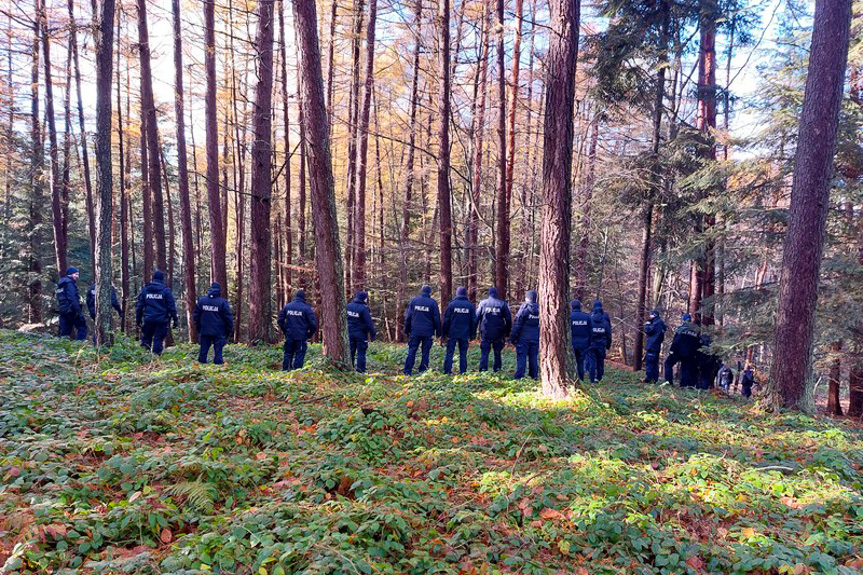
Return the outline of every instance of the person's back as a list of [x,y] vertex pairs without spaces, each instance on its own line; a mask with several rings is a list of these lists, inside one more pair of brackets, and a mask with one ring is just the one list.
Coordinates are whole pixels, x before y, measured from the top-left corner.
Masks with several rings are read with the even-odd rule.
[[658,310],[654,310],[651,314],[651,320],[645,324],[644,332],[646,336],[645,349],[650,352],[660,353],[663,344],[667,327],[660,315]]
[[721,387],[727,392],[729,391],[733,383],[734,375],[731,369],[727,365],[723,364],[719,371],[719,379]]
[[517,358],[517,367],[515,375],[516,380],[523,377],[528,366],[530,378],[538,379],[538,347],[540,335],[539,328],[539,307],[537,301],[537,293],[533,290],[529,290],[526,294],[526,300],[520,308],[514,321],[510,340],[516,346]]
[[742,395],[745,397],[751,397],[752,393],[752,388],[754,384],[754,375],[751,367],[747,367],[744,372],[743,376],[741,380]]
[[606,357],[607,350],[611,348],[612,337],[610,319],[603,309],[602,304],[599,300],[595,300],[590,317],[591,337],[586,360],[586,365],[591,384],[601,382],[604,376],[604,361]]
[[701,346],[700,329],[691,322],[691,317],[689,313],[684,313],[682,324],[676,329],[674,335],[665,364],[666,379],[669,383],[673,383],[674,376],[673,371],[675,365],[680,364],[680,387],[694,387],[697,383],[698,375],[697,352]]
[[193,316],[194,321],[199,333],[199,341],[200,345],[199,358],[199,363],[206,363],[210,346],[214,346],[214,364],[224,364],[222,353],[226,339],[233,330],[233,319],[229,303],[222,297],[220,284],[214,282],[208,290],[207,294],[198,300]]
[[467,369],[467,353],[469,341],[475,337],[476,329],[476,311],[474,305],[468,300],[466,287],[458,287],[456,296],[447,306],[442,327],[442,336],[448,338],[444,363],[444,374],[451,374],[455,346],[458,345],[460,354],[460,373],[465,373]]
[[171,290],[165,284],[165,275],[160,269],[153,272],[152,281],[144,286],[138,298],[136,309],[136,323],[141,329],[142,336],[141,345],[157,355],[161,354],[163,349],[163,343],[168,331],[171,318],[176,328],[179,320],[177,313],[175,301]]
[[71,337],[74,328],[76,340],[85,340],[87,335],[87,326],[82,311],[80,297],[77,285],[77,281],[79,277],[79,272],[77,268],[71,267],[66,270],[66,275],[57,282],[57,300],[60,323],[60,337]]
[[569,317],[571,341],[572,348],[576,361],[577,374],[580,380],[584,381],[585,371],[585,360],[587,351],[590,346],[592,331],[590,315],[582,310],[581,303],[578,299],[571,302],[572,310]]
[[429,356],[435,334],[440,337],[442,326],[440,312],[437,302],[431,296],[431,286],[424,285],[419,296],[415,297],[409,304],[405,315],[404,332],[409,336],[408,353],[403,370],[406,375],[411,375],[416,358],[417,351],[421,348],[421,360],[418,370],[422,372],[429,368]]
[[317,320],[311,307],[306,303],[305,291],[301,289],[296,292],[293,300],[285,305],[279,314],[277,322],[285,336],[283,359],[283,370],[297,369],[303,366],[307,347],[307,340],[314,335],[318,327]]
[[356,295],[353,301],[346,306],[346,312],[351,360],[356,367],[358,372],[364,373],[366,369],[366,353],[369,341],[373,341],[376,337],[376,333],[369,308],[367,304],[368,294],[361,289]]
[[700,347],[700,331],[697,326],[693,324],[688,320],[684,320],[684,322],[679,326],[675,332],[670,351],[684,359],[690,359],[695,357],[696,353]]
[[480,352],[479,371],[484,371],[488,369],[488,363],[489,353],[494,349],[494,356],[493,371],[499,371],[502,366],[502,358],[501,354],[506,339],[510,334],[512,326],[512,316],[507,302],[498,297],[499,293],[495,286],[488,289],[488,297],[480,302],[477,311],[477,324],[480,337]]

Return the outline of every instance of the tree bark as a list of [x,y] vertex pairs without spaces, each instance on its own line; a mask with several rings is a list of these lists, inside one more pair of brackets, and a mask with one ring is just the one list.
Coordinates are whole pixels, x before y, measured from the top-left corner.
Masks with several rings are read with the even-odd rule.
[[[506,169],[506,196],[508,201],[507,210],[507,219],[509,219],[509,209],[512,201],[515,171],[516,119],[520,88],[519,80],[523,18],[523,0],[516,0],[515,12],[516,20],[516,33],[513,48],[513,56],[510,85],[511,95],[510,102]],[[510,241],[509,225],[507,225],[507,242]]]
[[479,206],[481,197],[482,183],[482,166],[485,125],[485,115],[487,91],[487,80],[488,60],[490,44],[490,34],[488,28],[488,12],[484,10],[481,31],[482,52],[480,58],[477,81],[475,85],[475,115],[472,122],[473,172],[471,189],[470,214],[468,220],[467,246],[468,258],[468,296],[470,300],[475,302],[477,298],[478,250]]
[[176,119],[179,191],[179,197],[181,212],[183,242],[184,290],[189,342],[197,342],[197,329],[192,316],[196,305],[195,258],[191,209],[188,175],[187,154],[185,135],[183,65],[180,8],[180,0],[172,0],[174,43],[175,89],[175,111]]
[[111,90],[113,58],[115,0],[102,0],[96,43],[96,105],[97,109],[96,152],[98,193],[97,200],[98,215],[96,232],[97,240],[97,248],[95,253],[96,303],[96,346],[113,345],[112,318],[112,247],[113,191],[111,146],[112,100]]
[[145,110],[141,106],[140,131],[141,182],[141,188],[143,215],[143,237],[142,241],[144,261],[144,282],[148,282],[154,270],[155,260],[153,233],[152,198],[149,181],[150,180],[148,167],[149,161],[149,155],[146,130],[146,117]]
[[215,24],[215,0],[204,0],[205,26],[205,63],[206,83],[205,106],[206,141],[206,158],[207,162],[206,181],[210,227],[210,237],[212,262],[211,267],[212,275],[211,280],[220,283],[223,297],[228,298],[226,258],[226,231],[224,227],[219,182],[218,120],[216,106]]
[[540,365],[543,393],[552,398],[564,398],[567,394],[567,383],[570,379],[568,309],[572,193],[571,186],[574,96],[579,32],[579,0],[550,0],[550,11],[552,31],[547,62],[546,100],[544,130],[543,184],[544,200],[539,276],[540,318]]
[[[31,77],[31,172],[30,182],[31,188],[28,216],[30,229],[28,245],[26,251],[26,258],[29,272],[27,298],[29,323],[38,323],[42,321],[42,266],[40,257],[42,242],[41,228],[43,221],[41,210],[43,209],[44,151],[40,118],[39,93],[40,33],[40,23],[37,17],[33,24],[33,47]],[[36,0],[37,13],[41,0]]]
[[[291,290],[291,272],[293,243],[291,218],[291,189],[292,185],[291,176],[291,159],[289,101],[288,96],[287,60],[286,39],[284,17],[284,8],[285,0],[279,0],[279,17],[281,52],[281,74],[282,78],[281,91],[283,107],[285,168],[284,183],[285,188],[283,224],[284,241],[283,280],[284,288],[282,296],[285,301],[290,300]],[[337,6],[336,1],[332,5]]]
[[255,101],[253,112],[253,140],[251,152],[251,236],[249,302],[249,340],[251,344],[270,341],[271,309],[271,244],[270,240],[272,189],[272,106],[273,72],[274,8],[274,0],[260,0],[258,7],[259,22],[256,43],[258,82],[256,86]]
[[[121,294],[120,299],[121,307],[124,311],[120,319],[120,331],[125,332],[129,296],[130,292],[129,273],[129,218],[130,212],[127,198],[128,184],[127,176],[129,163],[125,147],[121,92],[120,87],[120,52],[118,48],[116,66],[116,93],[119,151],[120,197],[120,233],[121,255]],[[122,25],[122,9],[118,12],[117,21],[116,42],[120,45]]]
[[838,416],[842,416],[842,409],[840,397],[841,379],[841,358],[840,354],[842,346],[842,342],[834,342],[831,346],[831,351],[834,355],[830,363],[827,412],[831,415]]
[[354,272],[353,261],[355,250],[355,238],[354,225],[356,202],[357,145],[360,87],[361,34],[364,17],[364,0],[355,0],[354,7],[355,11],[352,44],[352,67],[349,100],[348,135],[348,152],[346,198],[347,242],[345,256],[346,265],[344,269],[346,290],[351,290],[353,283],[352,277]]
[[450,0],[438,0],[438,78],[439,149],[437,174],[438,202],[440,221],[440,281],[442,302],[449,302],[452,295],[452,228],[451,199],[449,175],[450,169],[450,138],[449,129],[451,110],[450,89]]
[[588,147],[587,170],[587,175],[583,183],[579,224],[579,239],[576,251],[575,271],[577,284],[575,291],[575,297],[583,301],[587,295],[589,279],[588,259],[590,243],[591,209],[593,190],[595,183],[595,174],[596,158],[601,120],[601,112],[597,112],[592,124],[591,133]]
[[328,117],[330,121],[330,128],[332,131],[333,117],[333,89],[334,67],[334,48],[338,6],[338,0],[332,0],[331,7],[330,23],[328,44],[327,102]]
[[[510,240],[510,216],[511,188],[507,183],[506,119],[506,92],[504,42],[504,0],[497,0],[497,25],[498,47],[497,51],[498,75],[498,156],[497,191],[497,232],[495,240],[495,282],[501,298],[506,300],[508,296]],[[513,97],[517,92],[517,87],[513,87]],[[521,21],[517,24],[520,28]]]
[[807,79],[800,122],[791,196],[789,225],[784,245],[774,346],[775,350],[770,377],[770,393],[772,402],[778,407],[812,410],[810,378],[815,307],[817,302],[820,263],[822,258],[825,226],[829,204],[830,186],[849,44],[851,13],[851,0],[817,0],[815,10]]
[[316,244],[316,264],[320,289],[320,322],[323,339],[323,354],[338,365],[345,365],[347,357],[346,320],[343,310],[345,305],[343,277],[336,212],[334,183],[330,151],[329,128],[320,59],[315,4],[306,0],[293,0],[295,23],[299,39],[302,99],[305,116],[306,130],[309,137],[309,160],[312,186],[311,190]]

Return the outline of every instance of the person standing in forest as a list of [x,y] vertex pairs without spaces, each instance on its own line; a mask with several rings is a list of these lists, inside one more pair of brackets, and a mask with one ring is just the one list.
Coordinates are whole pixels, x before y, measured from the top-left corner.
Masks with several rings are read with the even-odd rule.
[[476,334],[476,311],[474,305],[468,300],[466,287],[458,287],[456,297],[449,303],[444,315],[442,330],[442,337],[447,338],[446,351],[443,370],[445,374],[451,375],[454,352],[457,344],[459,348],[459,368],[461,375],[467,372],[467,353],[469,345],[469,341],[474,339]]
[[572,310],[569,317],[571,332],[571,340],[573,352],[575,357],[578,377],[580,381],[584,381],[585,371],[585,358],[591,343],[592,328],[591,324],[590,315],[582,311],[581,301],[577,299],[571,302]]
[[[96,294],[96,284],[92,283],[87,293],[86,300],[89,313],[92,320],[95,320],[96,314],[96,300],[95,302]],[[112,284],[111,295],[111,304],[121,318],[124,316],[124,311],[118,300],[117,293],[115,288]]]
[[283,307],[278,317],[277,322],[285,336],[285,341],[283,349],[283,362],[282,369],[286,371],[302,368],[307,350],[307,340],[313,336],[318,328],[318,322],[313,310],[306,302],[304,289],[300,289],[294,295],[294,299]]
[[604,312],[601,301],[596,300],[590,317],[591,329],[591,339],[586,359],[587,367],[591,384],[601,382],[604,376],[604,361],[612,342],[612,330],[608,314]]
[[537,292],[529,289],[526,293],[526,300],[522,305],[517,313],[514,321],[510,340],[516,348],[517,356],[517,366],[514,379],[522,379],[528,366],[530,377],[535,380],[539,378],[538,353],[540,337],[539,322],[539,305],[537,301]]
[[172,326],[176,329],[179,323],[175,300],[171,289],[165,285],[165,272],[156,269],[152,276],[152,281],[144,286],[137,300],[136,313],[136,325],[141,328],[141,345],[156,355],[161,355],[164,348],[164,340],[168,333],[170,320],[174,322]]
[[58,283],[57,293],[58,309],[60,316],[60,337],[72,337],[72,331],[75,330],[75,339],[81,341],[87,338],[87,328],[86,321],[82,313],[81,302],[77,284],[79,276],[79,270],[73,266],[67,269],[66,274]]
[[422,347],[422,354],[418,371],[422,372],[428,369],[429,363],[429,355],[433,342],[433,337],[441,335],[441,322],[440,311],[436,300],[431,298],[431,287],[425,284],[421,289],[420,295],[411,301],[406,312],[404,327],[404,333],[409,336],[408,354],[404,366],[404,372],[407,376],[412,374],[418,349]]
[[752,367],[748,365],[744,371],[741,381],[741,394],[747,398],[751,397],[752,393],[752,388],[755,382]]
[[376,333],[367,302],[368,296],[366,291],[358,290],[353,302],[347,304],[346,309],[351,361],[352,366],[360,373],[366,373],[366,354],[369,341],[374,341]]
[[488,291],[488,297],[480,302],[477,311],[477,321],[480,337],[480,350],[479,371],[487,371],[490,350],[494,349],[493,371],[498,372],[502,367],[502,360],[501,353],[512,327],[512,316],[506,301],[498,299],[498,291],[496,287],[490,287]]
[[644,325],[644,332],[646,337],[644,362],[645,370],[645,376],[644,383],[657,383],[659,378],[659,360],[662,346],[667,328],[662,318],[658,309],[654,309],[650,314],[650,318]]
[[700,329],[691,322],[691,314],[684,313],[682,318],[683,322],[676,330],[669,353],[664,365],[666,381],[672,385],[674,380],[673,369],[676,364],[680,363],[680,387],[694,387],[696,383],[697,372],[696,353],[700,345]]
[[720,369],[718,374],[720,387],[727,393],[729,393],[734,382],[734,374],[730,367],[725,363],[723,363]]
[[214,347],[214,364],[220,365],[224,363],[223,350],[227,337],[233,332],[233,319],[230,306],[227,300],[221,297],[221,285],[217,282],[213,282],[206,295],[198,300],[193,315],[193,320],[199,335],[199,343],[200,347],[198,359],[199,363],[206,364],[210,347]]
[[717,372],[717,359],[711,349],[712,341],[709,334],[702,332],[699,339],[700,346],[696,354],[698,376],[696,384],[699,389],[705,390],[713,388]]

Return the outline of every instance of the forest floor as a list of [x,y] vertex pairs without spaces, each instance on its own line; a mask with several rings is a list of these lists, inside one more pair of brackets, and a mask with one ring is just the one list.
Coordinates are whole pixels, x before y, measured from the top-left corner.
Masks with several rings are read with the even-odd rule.
[[[613,368],[601,385],[557,403],[542,398],[533,381],[511,381],[513,357],[507,353],[504,376],[474,374],[449,377],[434,371],[408,379],[396,373],[406,348],[373,343],[368,377],[327,368],[313,345],[306,369],[286,375],[279,371],[281,349],[228,346],[225,367],[197,365],[192,346],[177,346],[155,360],[127,339],[97,361],[92,346],[2,330],[0,338],[0,564],[3,573],[343,574],[652,573],[860,573],[863,566],[863,430],[843,421],[761,412],[755,405],[720,393],[638,385],[636,374]],[[435,346],[433,365],[440,366],[442,349]]]

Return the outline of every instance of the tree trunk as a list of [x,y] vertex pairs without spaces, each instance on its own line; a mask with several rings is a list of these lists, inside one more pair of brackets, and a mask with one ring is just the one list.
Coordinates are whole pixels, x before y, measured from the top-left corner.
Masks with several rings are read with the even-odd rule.
[[550,13],[552,33],[548,51],[544,132],[542,237],[540,251],[539,286],[540,308],[540,365],[543,393],[552,398],[564,398],[567,394],[567,383],[570,379],[568,312],[569,273],[570,263],[571,206],[572,200],[571,185],[574,99],[579,27],[579,0],[550,0]]
[[338,6],[338,0],[332,0],[328,44],[327,103],[328,117],[330,121],[330,128],[332,131],[333,115],[333,89],[334,67],[334,57],[335,35]]
[[309,161],[311,176],[312,209],[316,243],[316,263],[321,304],[319,308],[324,356],[339,365],[345,365],[347,358],[346,319],[344,312],[345,301],[338,227],[326,105],[320,60],[315,3],[304,0],[293,0],[295,23],[299,39],[302,97],[307,133],[309,137]]
[[96,346],[113,345],[112,318],[112,253],[113,192],[111,146],[112,100],[111,91],[113,57],[115,0],[102,0],[101,11],[96,39],[96,103],[97,113],[96,148],[97,180],[99,191],[97,198],[98,217],[96,234],[97,244],[95,263],[96,293]]
[[509,128],[507,148],[506,175],[507,221],[507,253],[509,246],[510,239],[509,226],[509,210],[512,199],[514,182],[515,168],[516,126],[517,107],[520,91],[519,79],[523,20],[523,0],[516,0],[515,12],[516,20],[516,33],[513,48],[513,55],[510,86],[511,93],[509,115]]
[[[498,169],[496,186],[497,190],[497,232],[495,240],[495,283],[501,298],[506,300],[508,296],[510,239],[510,216],[511,188],[507,182],[506,119],[506,93],[504,41],[504,0],[497,0],[497,22],[498,48],[497,52],[498,74]],[[517,87],[513,87],[513,96],[517,95]],[[519,19],[518,25],[520,29],[521,20]]]
[[[519,248],[520,257],[516,259],[516,294],[523,294],[526,288],[528,263],[532,252],[532,238],[530,232],[530,223],[534,209],[532,204],[529,208],[528,180],[529,176],[533,171],[533,166],[537,158],[532,153],[533,147],[531,143],[533,115],[534,49],[536,36],[535,31],[536,25],[531,16],[531,41],[529,51],[528,76],[525,112],[527,117],[525,122],[524,139],[526,154],[526,165],[528,169],[524,170],[520,186],[520,205]],[[535,0],[529,10],[532,16],[535,12]]]
[[478,77],[474,87],[475,107],[475,114],[472,122],[473,152],[473,178],[471,188],[470,213],[468,221],[467,246],[468,258],[468,296],[471,301],[476,301],[478,287],[477,277],[479,210],[482,186],[482,170],[483,148],[485,128],[485,116],[487,89],[487,80],[488,60],[490,44],[490,34],[488,28],[488,13],[485,9],[482,16],[481,33],[482,51],[478,65]]
[[830,186],[849,43],[851,15],[851,0],[816,0],[808,73],[800,122],[791,196],[789,224],[784,246],[774,346],[775,350],[770,377],[771,400],[777,407],[812,410],[810,377],[814,320],[826,218],[829,205]]
[[347,234],[345,258],[346,264],[344,269],[346,290],[350,291],[353,285],[352,277],[354,272],[353,259],[355,252],[355,224],[356,194],[357,148],[360,84],[361,36],[364,17],[364,0],[355,0],[354,7],[355,11],[352,44],[352,68],[349,101],[348,134],[348,160],[347,165],[346,206]]
[[[41,24],[41,40],[43,54],[46,114],[49,139],[49,149],[51,164],[51,191],[52,219],[54,238],[55,264],[57,268],[58,277],[63,277],[67,267],[67,246],[68,240],[65,234],[63,222],[62,189],[62,183],[60,173],[59,149],[56,126],[51,63],[50,54],[50,40],[45,0],[37,0],[38,10],[38,19]],[[113,21],[111,25],[113,31]]]
[[596,158],[601,120],[601,112],[597,112],[596,116],[593,121],[588,148],[587,169],[587,176],[583,182],[579,226],[579,239],[576,251],[575,271],[577,282],[575,293],[575,297],[580,300],[584,300],[587,295],[587,291],[589,280],[588,257],[590,244],[591,208],[592,195],[595,184],[595,174]]
[[175,89],[175,111],[176,119],[179,190],[179,195],[183,241],[184,289],[189,342],[197,342],[197,329],[192,315],[196,306],[195,257],[188,176],[187,155],[185,135],[183,67],[180,9],[180,0],[172,0],[174,43]]
[[353,267],[353,286],[354,290],[365,289],[366,279],[366,212],[365,208],[366,198],[366,179],[368,168],[368,135],[374,78],[374,49],[377,8],[377,0],[369,0],[369,8],[368,21],[366,28],[366,49],[364,91],[357,130],[358,136],[357,148],[358,152],[355,190],[356,194],[354,221],[354,229],[355,233]]
[[292,155],[290,141],[290,124],[288,91],[286,39],[284,17],[284,8],[285,0],[279,0],[279,14],[281,54],[281,71],[282,81],[281,86],[282,104],[283,102],[285,168],[284,183],[285,187],[283,225],[284,242],[283,279],[284,288],[282,296],[285,301],[290,300],[291,290],[291,272],[293,243],[291,218],[291,159]]
[[141,182],[141,188],[143,215],[143,237],[142,241],[144,261],[144,282],[149,281],[154,269],[155,261],[153,231],[152,198],[150,190],[148,163],[149,154],[147,140],[145,111],[141,106],[140,131]]
[[838,416],[842,416],[842,409],[840,397],[841,379],[841,358],[840,354],[842,346],[842,342],[834,342],[831,346],[831,351],[834,356],[830,363],[827,412],[831,415]]
[[450,170],[450,138],[449,129],[451,108],[450,93],[450,0],[438,0],[438,75],[439,152],[437,176],[438,202],[440,221],[440,273],[441,301],[445,303],[450,301],[452,294],[452,222],[449,174]]
[[[846,413],[850,417],[859,418],[863,417],[863,369],[856,362],[851,368],[849,375],[849,405]],[[857,354],[856,361],[859,362],[859,354]]]
[[161,163],[156,111],[152,83],[151,59],[146,8],[147,0],[137,0],[139,49],[141,69],[141,104],[145,121],[146,138],[148,147],[148,162],[149,182],[152,199],[152,219],[153,217],[156,266],[163,271],[167,269],[166,232],[165,226],[164,203],[161,179]]
[[[28,218],[30,230],[26,256],[29,274],[28,283],[28,323],[38,323],[42,321],[42,266],[40,256],[42,244],[42,236],[41,229],[43,221],[42,215],[44,190],[43,191],[44,151],[39,108],[40,21],[36,18],[33,24],[33,47],[31,77],[31,141],[32,145],[30,185],[31,189]],[[41,0],[36,0],[37,12]]]
[[258,4],[259,21],[256,44],[258,82],[256,88],[253,116],[253,140],[251,152],[251,229],[249,304],[249,342],[270,342],[271,308],[271,268],[270,217],[272,197],[272,104],[273,72],[274,0],[261,0]]
[[[118,48],[116,66],[116,90],[119,150],[120,186],[120,232],[121,254],[121,294],[120,299],[121,307],[124,311],[120,320],[120,331],[126,333],[126,321],[130,291],[129,274],[129,218],[130,212],[127,198],[128,184],[127,180],[129,161],[125,148],[121,93],[120,86],[120,52]],[[121,41],[122,19],[122,8],[118,13],[117,22],[116,41],[119,45]]]
[[[87,137],[83,107],[80,66],[77,39],[77,26],[74,15],[74,0],[68,0],[68,10],[70,22],[70,42],[72,47],[75,76],[79,130],[81,140],[82,162],[82,168],[85,184],[85,201],[88,220],[88,227],[90,242],[90,264],[95,266],[95,247],[96,243],[95,224],[95,214],[93,206],[93,196]],[[64,269],[59,273],[65,273]]]
[[226,255],[226,230],[223,224],[222,206],[219,185],[219,151],[216,100],[215,26],[215,0],[204,0],[205,24],[205,60],[206,82],[205,107],[206,139],[206,158],[207,162],[206,181],[210,227],[210,238],[212,262],[211,267],[212,275],[211,280],[220,283],[223,297],[228,298]]

